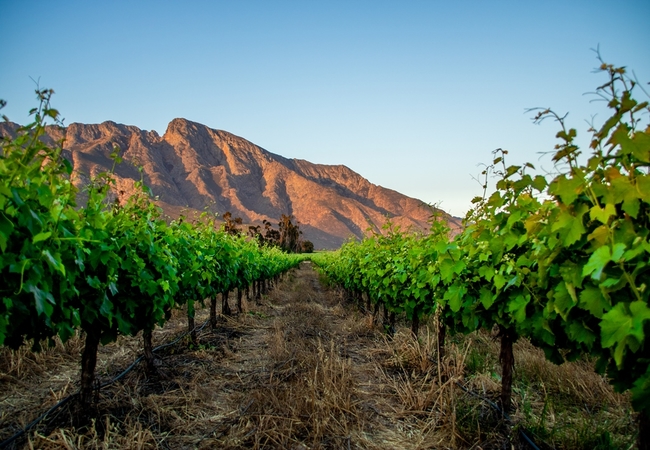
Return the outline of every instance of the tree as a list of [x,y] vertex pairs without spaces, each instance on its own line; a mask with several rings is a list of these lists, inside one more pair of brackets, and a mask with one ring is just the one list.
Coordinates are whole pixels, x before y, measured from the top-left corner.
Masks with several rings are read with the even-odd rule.
[[232,213],[228,211],[222,215],[224,220],[223,228],[226,233],[236,235],[242,232],[241,228],[238,227],[238,225],[242,225],[243,221],[241,217],[237,217],[233,218]]
[[264,238],[266,242],[271,245],[279,245],[280,235],[279,231],[272,228],[272,224],[266,220],[263,221],[265,231]]
[[313,253],[314,249],[314,245],[311,241],[307,240],[302,240],[301,243],[300,249],[301,253]]
[[300,236],[302,233],[299,229],[298,224],[294,225],[292,221],[295,217],[292,215],[288,215],[282,214],[279,224],[279,246],[284,250],[290,253],[296,253],[300,251]]

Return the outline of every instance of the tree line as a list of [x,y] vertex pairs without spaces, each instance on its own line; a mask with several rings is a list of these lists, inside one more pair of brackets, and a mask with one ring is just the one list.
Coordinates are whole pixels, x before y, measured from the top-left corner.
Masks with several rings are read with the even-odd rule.
[[[267,245],[279,248],[288,253],[312,253],[314,250],[314,244],[310,241],[302,238],[302,232],[299,228],[299,221],[294,222],[295,216],[291,215],[282,214],[277,229],[273,227],[272,223],[265,219],[262,225],[252,225],[248,226],[248,236],[254,239],[261,245]],[[244,234],[243,227],[243,219],[239,217],[233,217],[232,213],[229,211],[222,215],[224,221],[223,226],[223,230],[230,234]]]

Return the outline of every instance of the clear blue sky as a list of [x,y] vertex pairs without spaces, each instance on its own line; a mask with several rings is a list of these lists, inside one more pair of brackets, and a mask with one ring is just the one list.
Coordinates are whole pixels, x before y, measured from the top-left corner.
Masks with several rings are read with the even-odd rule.
[[237,134],[277,154],[327,164],[344,164],[375,183],[435,204],[461,217],[482,189],[471,177],[480,173],[479,163],[491,161],[491,151],[498,147],[509,149],[512,163],[530,161],[550,170],[548,159],[539,160],[538,152],[552,150],[556,128],[554,124],[533,125],[526,108],[542,106],[569,113],[568,122],[586,135],[585,120],[598,113],[596,120],[605,118],[603,107],[584,94],[605,81],[591,72],[599,64],[592,49],[599,45],[605,61],[633,69],[641,82],[650,82],[650,0],[584,1],[247,1],[78,1],[0,0],[0,97],[9,102],[2,112],[15,122],[26,123],[28,110],[35,105],[33,78],[56,91],[53,102],[68,123],[97,123],[110,120],[164,133],[167,123],[178,116]]

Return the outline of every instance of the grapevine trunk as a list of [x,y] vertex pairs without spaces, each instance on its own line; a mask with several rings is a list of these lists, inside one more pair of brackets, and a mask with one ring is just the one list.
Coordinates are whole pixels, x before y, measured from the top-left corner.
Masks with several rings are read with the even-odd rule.
[[152,342],[152,330],[144,330],[143,333],[143,344],[144,358],[146,362],[146,369],[149,375],[152,375],[156,373],[156,370],[154,362],[154,358]]
[[437,346],[438,356],[441,363],[444,358],[445,354],[446,326],[440,320],[438,323]]
[[232,312],[228,303],[229,291],[224,291],[222,294],[222,314],[226,316],[231,316]]
[[411,327],[411,331],[415,339],[417,339],[419,331],[419,326],[420,320],[419,313],[419,309],[420,308],[416,307],[413,312],[413,315]]
[[243,292],[241,288],[237,288],[237,310],[239,314],[243,313],[242,300]]
[[197,335],[195,327],[195,321],[193,311],[190,311],[190,306],[188,302],[188,331],[190,334],[190,338],[191,344],[196,345],[198,341],[197,339]]
[[100,340],[100,336],[99,333],[93,332],[87,332],[86,335],[85,344],[82,356],[81,388],[80,391],[80,400],[82,412],[88,411],[93,401],[94,385],[95,376],[94,376],[97,359],[97,352]]
[[217,325],[216,306],[217,300],[216,296],[212,296],[210,300],[210,322],[212,329],[215,329]]

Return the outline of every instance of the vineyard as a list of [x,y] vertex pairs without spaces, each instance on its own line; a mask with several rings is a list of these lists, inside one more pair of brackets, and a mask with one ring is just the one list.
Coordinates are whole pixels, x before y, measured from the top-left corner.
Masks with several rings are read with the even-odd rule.
[[[91,408],[95,390],[95,371],[98,347],[115,341],[119,335],[134,336],[142,331],[144,359],[151,373],[155,371],[151,331],[167,322],[173,309],[185,309],[191,338],[195,342],[195,304],[209,300],[211,325],[216,327],[218,294],[222,296],[222,312],[229,315],[228,292],[238,290],[237,307],[240,313],[242,293],[252,287],[257,297],[273,279],[300,263],[301,257],[287,254],[275,247],[261,246],[254,240],[216,230],[213,219],[206,215],[191,221],[184,218],[167,223],[150,199],[148,191],[141,182],[136,185],[137,193],[124,200],[112,190],[113,181],[111,173],[102,173],[94,178],[85,192],[85,204],[77,207],[77,190],[70,177],[72,166],[62,155],[62,142],[47,146],[43,138],[47,118],[57,122],[59,113],[50,106],[51,90],[36,90],[41,104],[31,112],[35,121],[17,130],[17,138],[4,137],[0,170],[0,268],[2,275],[0,314],[0,344],[16,350],[28,342],[36,352],[44,344],[53,346],[55,337],[64,343],[79,331],[85,335],[81,362],[80,389],[78,395],[78,413],[83,414]],[[116,164],[120,164],[119,149],[115,147],[112,157]]]
[[[433,216],[429,234],[412,234],[387,222],[382,232],[349,242],[336,252],[296,255],[219,228],[209,215],[165,221],[141,181],[136,194],[126,198],[114,189],[111,173],[99,174],[81,194],[70,178],[72,166],[62,155],[63,143],[47,143],[43,138],[46,121],[58,122],[59,113],[50,106],[51,90],[37,90],[41,105],[32,111],[34,121],[18,130],[16,138],[3,138],[0,165],[0,344],[3,348],[2,383],[9,385],[40,362],[59,378],[51,360],[65,361],[67,384],[56,391],[56,407],[31,424],[43,407],[18,401],[29,389],[3,398],[1,447],[25,445],[55,448],[501,448],[504,444],[530,448],[630,448],[636,440],[640,449],[650,448],[650,266],[650,131],[648,102],[637,102],[631,94],[638,85],[623,69],[602,63],[601,70],[609,78],[597,91],[613,113],[600,127],[592,127],[589,154],[583,155],[576,142],[578,131],[566,127],[565,119],[549,109],[537,111],[536,122],[551,118],[561,126],[553,158],[557,174],[534,175],[534,165],[508,166],[506,150],[495,150],[493,164],[485,169],[485,195],[474,200],[462,232],[452,238],[444,221]],[[488,180],[497,176],[496,192],[488,194]],[[564,416],[558,404],[571,404],[571,413]],[[565,431],[561,420],[574,424]],[[114,366],[130,367],[119,374]],[[118,148],[111,157],[119,164]]]
[[500,406],[505,415],[512,410],[513,344],[523,337],[542,351],[556,365],[588,356],[596,359],[595,370],[605,375],[618,392],[630,392],[632,404],[638,415],[640,448],[650,447],[650,303],[649,298],[650,272],[650,129],[647,122],[648,102],[638,103],[631,95],[638,83],[626,77],[626,70],[603,63],[600,69],[608,75],[608,81],[598,88],[598,94],[607,101],[613,115],[599,128],[591,128],[590,153],[584,163],[576,142],[577,130],[566,128],[564,119],[549,109],[537,111],[536,122],[552,117],[561,125],[553,159],[557,173],[552,179],[527,174],[534,165],[507,166],[507,150],[497,149],[492,165],[483,172],[486,190],[489,175],[499,177],[495,193],[474,199],[474,209],[467,214],[464,231],[452,240],[444,223],[434,218],[430,235],[421,236],[405,233],[388,223],[384,233],[368,237],[360,243],[349,242],[336,255],[315,259],[323,273],[360,302],[384,308],[388,332],[393,329],[396,315],[405,314],[416,337],[421,319],[434,316],[437,324],[438,355],[444,355],[445,336],[495,330],[500,340],[501,387]]
[[[184,311],[174,310],[168,323],[152,332],[157,372],[152,376],[142,363],[113,383],[142,353],[141,338],[125,336],[99,349],[97,373],[101,385],[89,420],[75,420],[69,403],[35,426],[17,448],[160,448],[355,448],[360,449],[501,448],[505,445],[529,449],[518,433],[520,426],[543,449],[629,448],[634,443],[635,427],[628,397],[614,393],[603,378],[595,374],[590,360],[557,366],[545,360],[544,354],[522,339],[513,346],[518,363],[514,378],[516,410],[510,415],[517,427],[505,421],[491,404],[498,394],[498,344],[488,332],[453,336],[445,341],[446,354],[438,365],[434,321],[423,321],[419,340],[412,339],[409,324],[398,317],[394,336],[388,337],[370,314],[347,302],[342,292],[323,287],[309,263],[292,270],[259,300],[243,298],[244,313],[219,317],[216,328],[209,327],[209,308],[196,308],[197,346],[189,342]],[[0,351],[3,415],[0,419],[3,440],[66,397],[78,387],[78,355],[84,347],[80,334],[34,355],[28,348]],[[438,380],[438,367],[447,375],[447,381]]]

